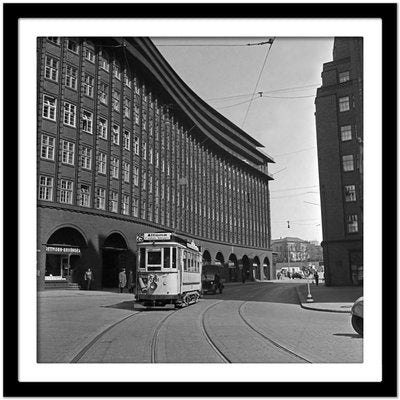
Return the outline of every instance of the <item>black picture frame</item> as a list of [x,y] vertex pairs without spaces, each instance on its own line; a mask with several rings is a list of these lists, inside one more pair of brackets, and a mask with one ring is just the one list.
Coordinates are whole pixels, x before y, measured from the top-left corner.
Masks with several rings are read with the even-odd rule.
[[[4,274],[3,287],[3,346],[4,350],[3,369],[3,395],[7,397],[59,397],[172,397],[295,397],[299,396],[328,397],[385,397],[397,395],[397,316],[396,293],[397,289],[396,252],[396,228],[397,184],[396,164],[397,156],[396,118],[397,110],[397,4],[347,4],[317,4],[305,3],[285,4],[281,3],[231,4],[143,4],[91,4],[5,3],[3,7],[3,38],[4,84],[3,103],[4,127],[3,166],[4,198],[3,209],[4,216],[3,269]],[[18,98],[14,95],[18,87],[18,20],[22,18],[126,18],[130,16],[137,18],[276,18],[352,18],[356,19],[377,18],[382,20],[383,105],[382,110],[383,134],[383,225],[381,242],[383,247],[383,307],[382,382],[169,382],[147,382],[20,382],[18,378],[18,355],[18,306],[24,306],[18,303],[18,253],[24,245],[18,241],[18,232],[25,224],[19,219],[17,198],[21,200],[22,192],[18,186],[18,174],[24,173],[18,167],[18,158],[13,150],[18,149],[17,120],[22,117],[18,113]]]

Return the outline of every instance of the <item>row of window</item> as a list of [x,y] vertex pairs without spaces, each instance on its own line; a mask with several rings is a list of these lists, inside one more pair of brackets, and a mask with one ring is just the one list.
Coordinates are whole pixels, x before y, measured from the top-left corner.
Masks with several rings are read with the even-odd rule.
[[[54,179],[51,177],[41,175],[39,181],[39,200],[53,201],[54,183]],[[60,179],[60,203],[73,204],[74,186],[74,182],[66,179]],[[91,187],[86,184],[80,184],[78,192],[78,205],[85,207],[91,207]],[[99,187],[96,189],[95,208],[101,210],[106,210],[106,189]],[[119,196],[118,192],[111,190],[109,198],[109,211],[117,213],[118,211],[118,200]],[[129,195],[123,194],[121,204],[121,213],[125,215],[130,215],[129,204],[130,199]],[[132,211],[133,216],[138,217],[138,198],[133,198]]]
[[[110,58],[106,52],[103,49],[100,54],[100,67],[104,70],[109,72],[110,68]],[[84,56],[86,60],[94,64],[96,55],[94,50],[89,47],[84,47]],[[73,53],[78,54],[79,52],[79,43],[75,40],[71,39],[67,39],[67,49]],[[119,63],[116,61],[114,61],[113,66],[113,75],[116,79],[121,80],[121,69]],[[57,45],[61,45],[61,37],[48,37],[47,39],[51,42]],[[54,60],[52,67],[53,69],[57,69],[59,66],[54,63],[59,61],[58,60],[49,56],[45,57]],[[131,81],[129,77],[125,76],[124,82],[130,89],[131,85]],[[46,66],[52,62],[46,60],[45,64]],[[52,80],[57,80],[56,78]]]
[[[119,212],[124,215],[130,215],[130,196],[127,194],[122,194],[120,211],[118,210],[119,204],[119,196],[118,192],[114,190],[109,190],[109,203],[108,210],[117,214]],[[39,179],[39,200],[52,201],[54,194],[54,178],[52,177],[41,175]],[[73,204],[74,200],[74,181],[66,179],[60,179],[60,193],[59,202],[66,204]],[[84,207],[91,207],[91,188],[89,184],[81,183],[77,192],[78,196],[77,205]],[[106,210],[106,189],[102,187],[97,187],[95,193],[95,201],[94,208],[101,210]],[[135,218],[139,216],[139,199],[136,197],[132,197],[132,214]],[[229,215],[229,225],[237,227],[239,218]],[[146,220],[146,200],[142,201],[142,211],[141,218]],[[155,203],[155,213],[158,223],[158,216],[160,209],[159,205]],[[221,218],[216,218],[213,212],[214,217],[211,220],[219,222]],[[205,218],[208,214],[209,218],[211,214],[203,209]],[[149,212],[148,216],[150,221],[154,218]],[[255,231],[260,232],[261,229],[258,224]],[[149,201],[149,209],[152,209],[152,203]],[[201,206],[198,209],[201,216]],[[172,211],[171,216],[176,215]]]

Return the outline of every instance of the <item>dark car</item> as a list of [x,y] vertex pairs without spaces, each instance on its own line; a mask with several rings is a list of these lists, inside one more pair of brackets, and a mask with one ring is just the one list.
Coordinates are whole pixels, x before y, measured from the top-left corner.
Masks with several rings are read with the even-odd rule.
[[221,267],[217,266],[209,265],[207,266],[203,266],[202,279],[202,294],[209,293],[216,294],[217,292],[222,293],[224,287],[223,283],[221,279],[221,270],[220,272]]
[[299,272],[295,272],[292,274],[292,278],[294,279],[298,278],[296,279],[303,279],[303,274]]

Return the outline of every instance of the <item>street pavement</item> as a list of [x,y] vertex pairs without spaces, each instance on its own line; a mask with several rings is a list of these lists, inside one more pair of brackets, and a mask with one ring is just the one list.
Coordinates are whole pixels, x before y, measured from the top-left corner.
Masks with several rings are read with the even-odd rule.
[[[38,345],[38,362],[70,362],[79,355],[80,351],[106,328],[112,326],[123,318],[131,316],[140,307],[134,303],[134,295],[125,292],[121,294],[114,291],[56,290],[48,290],[38,293],[38,332],[39,336]],[[362,287],[326,287],[323,283],[318,285],[310,282],[310,290],[314,303],[307,303],[308,288],[305,279],[285,279],[268,282],[278,289],[292,283],[298,295],[293,298],[302,308],[335,313],[349,313],[352,304],[358,297],[362,296]],[[226,283],[226,287],[243,286],[241,282],[236,283]],[[244,286],[259,286],[260,282],[245,282]]]

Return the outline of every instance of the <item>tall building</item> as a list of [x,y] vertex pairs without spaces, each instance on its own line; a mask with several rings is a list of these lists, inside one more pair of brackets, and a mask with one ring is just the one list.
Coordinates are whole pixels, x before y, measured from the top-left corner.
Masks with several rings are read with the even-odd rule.
[[315,102],[316,110],[316,124],[323,233],[323,245],[326,285],[361,285],[363,281],[363,39],[356,37],[342,37],[334,39],[333,61],[323,64],[322,85],[318,90]]
[[134,268],[136,261],[136,235],[141,232],[171,231],[194,240],[201,248],[205,263],[221,262],[230,272],[230,280],[241,279],[242,273],[249,279],[271,279],[269,182],[272,178],[268,171],[268,164],[274,160],[261,150],[261,144],[201,100],[179,77],[148,38],[80,38],[42,37],[37,40],[37,96],[38,112],[37,125],[38,145],[37,149],[38,191],[37,212],[38,288],[72,285],[79,285],[87,268],[93,269],[95,288],[116,286],[120,267]]

